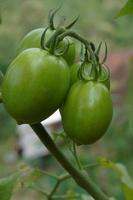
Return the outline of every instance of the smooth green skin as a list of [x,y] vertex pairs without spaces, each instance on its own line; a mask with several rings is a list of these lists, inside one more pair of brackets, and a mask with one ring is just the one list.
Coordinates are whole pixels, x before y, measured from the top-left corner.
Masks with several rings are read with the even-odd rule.
[[3,101],[6,108],[12,117],[16,119],[18,123],[27,123],[31,124],[42,121],[48,117],[60,107],[65,96],[68,91],[70,82],[70,71],[66,61],[61,57],[57,57],[48,53],[47,51],[36,48],[32,48],[24,51],[16,57],[16,59],[12,62],[7,71],[4,79],[2,87],[2,91]]
[[69,91],[62,111],[62,118],[64,130],[69,137],[75,142],[79,145],[84,144],[91,144],[95,142],[102,137],[105,133],[111,121],[112,117],[113,110],[112,106],[112,102],[110,94],[107,88],[102,84],[97,82],[87,81],[89,82],[79,81],[74,84],[73,85]]
[[[40,48],[40,45],[41,37],[45,29],[46,28],[39,28],[34,30],[33,30],[26,35],[21,42],[18,50],[19,53],[24,50],[30,48]],[[68,49],[64,54],[63,57],[67,62],[70,66],[71,65],[74,63],[76,52],[75,45],[73,41],[72,41],[70,37],[67,37],[67,39],[65,39],[59,44],[59,48],[62,49],[66,48],[67,43],[68,45],[68,39],[70,44],[70,45]],[[47,33],[46,34],[46,40],[47,42],[55,31],[53,30],[48,29]]]
[[[80,68],[81,64],[81,62],[77,62],[79,63],[75,63],[71,66],[70,71],[70,83],[71,85],[78,81],[79,79],[78,72]],[[103,69],[102,72],[101,76],[98,80],[98,82],[99,82],[103,83],[110,91],[110,76],[109,79],[104,80],[105,78],[105,72]],[[86,76],[88,74],[86,69]],[[91,65],[90,66],[91,68]]]

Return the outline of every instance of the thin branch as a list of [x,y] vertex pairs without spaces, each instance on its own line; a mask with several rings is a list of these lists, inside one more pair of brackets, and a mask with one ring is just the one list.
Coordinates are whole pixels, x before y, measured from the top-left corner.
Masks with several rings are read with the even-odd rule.
[[98,163],[96,162],[92,163],[90,163],[85,165],[83,168],[84,169],[88,169],[89,168],[98,166]]
[[80,170],[82,170],[82,168],[79,158],[77,154],[76,146],[74,142],[73,143],[73,153],[77,164]]
[[55,175],[49,173],[40,169],[37,169],[37,171],[38,171],[45,175],[53,178],[57,180],[58,180],[59,177]]
[[54,156],[66,171],[72,176],[75,181],[80,187],[84,189],[93,197],[97,200],[109,200],[109,196],[108,198],[105,193],[103,193],[91,179],[89,176],[87,177],[80,171],[74,167],[64,155],[58,148],[49,135],[42,125],[43,124],[38,123],[36,124],[31,125],[32,128],[36,133],[40,139],[43,143]]
[[29,187],[32,189],[34,189],[38,192],[47,197],[50,195],[45,191],[41,189],[37,186],[34,184],[33,185]]
[[61,183],[71,177],[70,176],[69,174],[65,174],[67,175],[63,175],[59,177],[54,187],[50,193],[48,199],[48,200],[52,199],[53,196],[57,190]]

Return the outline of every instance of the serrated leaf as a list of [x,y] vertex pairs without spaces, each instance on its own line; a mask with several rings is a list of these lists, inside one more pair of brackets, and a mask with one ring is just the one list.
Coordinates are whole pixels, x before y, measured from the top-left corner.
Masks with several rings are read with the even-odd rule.
[[117,17],[128,15],[133,15],[133,0],[128,0],[128,1],[125,5],[119,12],[117,15]]
[[5,178],[0,179],[0,200],[10,200],[15,186],[18,178],[18,175],[16,174],[9,176]]
[[99,164],[105,167],[110,168],[115,172],[116,172],[120,179],[122,185],[124,196],[125,194],[125,199],[128,200],[132,200],[133,198],[133,181],[128,172],[125,166],[121,164],[117,163],[114,163],[109,160],[104,158],[99,158],[101,159],[98,159]]

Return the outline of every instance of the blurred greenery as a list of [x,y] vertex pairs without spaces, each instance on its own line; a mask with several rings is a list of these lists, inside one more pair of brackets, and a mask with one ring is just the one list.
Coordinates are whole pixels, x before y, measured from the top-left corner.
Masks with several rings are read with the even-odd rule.
[[[132,27],[133,16],[127,16],[116,19],[115,16],[125,2],[125,0],[118,1],[114,0],[110,1],[104,0],[68,0],[63,3],[62,8],[56,18],[56,24],[58,25],[61,16],[67,16],[66,25],[79,14],[79,19],[74,28],[90,40],[94,41],[97,45],[101,41],[106,41],[110,52],[125,50],[124,51],[132,50],[132,46],[133,26]],[[36,28],[46,26],[48,13],[50,9],[55,8],[62,2],[58,0],[4,0],[0,0],[0,13],[2,21],[0,25],[0,69],[5,73],[6,70],[9,64],[15,56],[20,42],[24,35],[31,30]],[[83,147],[79,147],[78,149],[81,161],[84,164],[95,161],[95,157],[104,156],[114,161],[123,163],[127,168],[131,176],[133,177],[133,165],[132,156],[133,148],[132,144],[133,138],[133,114],[132,109],[133,96],[132,91],[133,69],[133,60],[130,65],[130,70],[129,85],[127,85],[128,93],[123,104],[119,106],[115,105],[114,118],[108,132],[102,140],[91,146]],[[16,146],[16,123],[7,113],[2,105],[0,105],[0,176],[2,177],[14,171],[16,166],[21,160],[19,157],[13,157]],[[91,169],[91,173],[88,172],[102,188],[110,194],[114,194],[119,200],[123,200],[122,194],[118,179],[114,173],[100,168]],[[49,155],[48,157],[37,160],[30,164],[37,166],[41,163],[45,169],[56,174],[60,174],[63,170],[59,166]],[[25,192],[24,190],[21,198],[21,191],[16,195],[16,199],[23,200],[36,199],[38,194],[26,190]],[[83,192],[82,190],[79,190],[73,181],[67,180],[61,187],[60,192],[63,194],[66,190],[71,188],[72,191]],[[49,178],[40,180],[40,184],[44,183],[44,185],[50,188],[54,181]],[[64,153],[66,153],[65,146],[64,148]],[[124,116],[121,120],[120,116]],[[38,198],[41,199],[40,195]]]
[[128,2],[125,2],[127,3],[123,6],[125,7],[121,7],[123,8],[118,12],[117,16],[120,17],[120,16],[131,15],[133,14],[133,1],[132,0],[128,0]]

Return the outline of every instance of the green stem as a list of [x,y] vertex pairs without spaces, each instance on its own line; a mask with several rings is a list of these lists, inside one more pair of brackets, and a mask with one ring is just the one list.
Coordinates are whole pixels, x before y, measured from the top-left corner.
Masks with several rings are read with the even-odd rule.
[[49,51],[52,55],[53,53],[54,55],[54,53],[56,46],[56,41],[57,37],[65,31],[66,30],[62,27],[60,27],[60,28],[56,30],[56,31],[50,39],[46,44],[46,46],[48,46],[49,47],[50,45]]
[[34,183],[33,185],[28,188],[30,188],[35,190],[48,198],[49,194],[45,191],[41,189],[39,189],[41,188],[36,185]]
[[89,49],[90,54],[93,58],[95,63],[97,62],[95,56],[94,52],[93,51],[90,43],[84,38],[80,35],[73,31],[67,30],[69,31],[66,31],[59,36],[58,37],[57,41],[59,42],[63,40],[66,36],[69,36],[74,38],[78,40],[84,44],[85,46],[86,48],[87,46],[88,51]]
[[47,31],[49,28],[50,27],[46,27],[41,37],[40,45],[42,50],[46,50],[47,48],[45,44],[45,40]]
[[49,12],[48,21],[48,25],[51,30],[55,30],[54,22],[54,18],[56,14],[59,10],[61,7],[58,8],[54,10],[52,10]]
[[87,164],[84,166],[83,167],[84,170],[87,170],[89,167],[89,169],[93,167],[97,167],[99,165],[96,161],[95,163],[91,163]]
[[42,174],[50,177],[56,180],[58,180],[59,177],[55,175],[49,173],[40,169],[37,169],[38,172],[42,173]]
[[74,156],[76,160],[78,166],[81,171],[82,169],[82,168],[79,158],[77,154],[76,144],[73,142],[73,150]]
[[69,36],[76,39],[85,45],[85,46],[88,50],[92,59],[94,65],[93,65],[95,72],[95,80],[99,79],[98,78],[97,66],[96,68],[97,64],[97,60],[94,52],[92,48],[92,43],[87,41],[87,40],[77,33],[73,31],[68,30],[58,36],[57,40],[57,44],[61,41],[67,36]]
[[69,174],[65,174],[67,175],[63,175],[59,177],[54,187],[50,193],[48,199],[49,200],[51,200],[53,196],[57,190],[59,186],[61,183],[71,177],[70,176]]
[[70,24],[65,27],[67,29],[69,29],[74,26],[77,21],[78,21],[79,17],[78,15]]
[[47,148],[54,156],[66,171],[72,176],[75,181],[80,187],[84,189],[93,197],[97,200],[109,200],[109,199],[97,186],[90,178],[85,176],[69,162],[69,161],[62,153],[58,148],[49,135],[44,128],[40,123],[35,124],[31,125],[31,127],[36,133],[42,142]]

